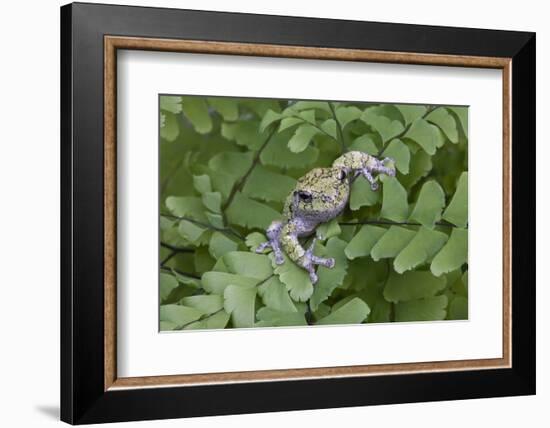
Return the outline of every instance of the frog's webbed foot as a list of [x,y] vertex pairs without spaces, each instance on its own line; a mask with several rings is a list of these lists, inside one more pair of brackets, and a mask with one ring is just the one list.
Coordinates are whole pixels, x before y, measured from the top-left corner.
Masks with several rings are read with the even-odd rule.
[[374,178],[372,174],[373,172],[386,174],[391,177],[394,177],[396,173],[395,168],[386,166],[387,163],[394,163],[393,159],[389,158],[386,158],[381,161],[377,161],[376,165],[372,167],[366,167],[359,169],[358,174],[362,175],[370,184],[373,191],[375,191],[378,189],[379,185],[375,178]]
[[335,264],[335,260],[332,258],[325,258],[319,257],[313,254],[316,239],[314,238],[312,243],[306,251],[302,259],[301,265],[308,271],[310,279],[313,284],[317,283],[318,277],[315,271],[315,265],[320,265],[324,266],[328,268],[333,268]]
[[369,169],[365,167],[360,170],[360,174],[370,183],[372,191],[376,191],[378,188],[378,184],[375,180],[375,179],[372,175],[370,170]]
[[267,248],[272,248],[274,255],[276,264],[280,265],[284,263],[284,259],[280,245],[280,235],[282,227],[283,226],[281,221],[273,221],[266,231],[268,241],[261,244],[255,249],[256,253],[261,253]]

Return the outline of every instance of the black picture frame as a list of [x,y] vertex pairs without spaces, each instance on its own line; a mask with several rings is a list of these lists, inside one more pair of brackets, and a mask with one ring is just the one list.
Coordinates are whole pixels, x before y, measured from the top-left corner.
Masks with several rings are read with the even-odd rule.
[[[535,394],[535,37],[535,33],[259,15],[75,3],[61,7],[61,420],[73,424],[78,424],[339,407]],[[104,232],[104,162],[103,137],[104,35],[109,35],[358,49],[435,54],[504,57],[512,59],[512,243],[512,367],[507,369],[457,371],[373,376],[117,390],[104,390]]]

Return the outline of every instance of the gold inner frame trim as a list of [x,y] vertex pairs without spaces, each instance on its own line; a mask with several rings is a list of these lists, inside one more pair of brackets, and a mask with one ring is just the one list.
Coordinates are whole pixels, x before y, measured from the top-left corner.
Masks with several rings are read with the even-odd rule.
[[[104,41],[104,390],[151,387],[186,386],[210,384],[292,380],[321,378],[357,377],[361,376],[505,368],[511,367],[511,276],[512,272],[511,259],[511,191],[512,181],[511,148],[511,58],[429,54],[279,45],[129,37],[105,36]],[[451,66],[501,69],[503,84],[503,309],[503,346],[501,358],[392,364],[366,365],[314,368],[271,370],[121,378],[117,377],[116,356],[116,129],[117,49],[252,56],[409,64]]]

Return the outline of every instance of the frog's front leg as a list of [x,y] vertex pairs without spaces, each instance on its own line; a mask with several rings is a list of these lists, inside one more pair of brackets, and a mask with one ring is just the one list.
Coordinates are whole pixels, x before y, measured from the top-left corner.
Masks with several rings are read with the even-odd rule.
[[298,265],[308,271],[311,282],[314,284],[318,281],[318,277],[315,271],[315,265],[322,265],[328,268],[334,267],[335,262],[333,258],[324,258],[316,256],[313,253],[315,243],[315,239],[306,251],[299,242],[298,236],[306,232],[301,224],[300,220],[293,220],[285,225],[281,231],[280,241],[284,250],[290,259]]
[[387,167],[386,164],[389,163],[393,164],[394,162],[395,161],[391,158],[387,157],[382,160],[383,161],[378,161],[374,169],[377,172],[385,174],[391,177],[394,177],[396,173],[395,168],[396,167]]
[[280,239],[281,231],[283,227],[283,223],[280,221],[273,221],[266,231],[268,241],[261,244],[256,248],[256,253],[261,253],[267,248],[272,248],[274,255],[276,264],[281,265],[284,261],[282,251],[280,245]]

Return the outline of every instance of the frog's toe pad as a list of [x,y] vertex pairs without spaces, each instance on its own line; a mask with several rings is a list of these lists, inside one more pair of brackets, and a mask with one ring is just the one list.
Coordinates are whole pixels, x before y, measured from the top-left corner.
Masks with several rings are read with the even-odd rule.
[[255,252],[259,254],[263,252],[266,248],[271,247],[271,243],[268,241],[261,243],[255,250]]
[[333,268],[335,264],[335,262],[334,258],[326,258],[318,257],[313,255],[311,258],[312,263],[316,265],[321,265],[328,268]]

